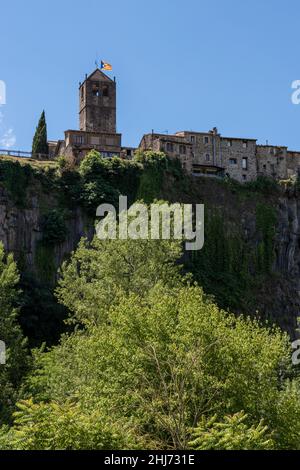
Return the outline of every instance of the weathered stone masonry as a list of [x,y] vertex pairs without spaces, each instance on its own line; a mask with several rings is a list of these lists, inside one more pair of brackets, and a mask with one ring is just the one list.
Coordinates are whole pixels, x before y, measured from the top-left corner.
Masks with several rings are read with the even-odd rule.
[[[171,158],[178,158],[184,170],[189,174],[221,177],[228,176],[240,182],[254,181],[258,176],[265,176],[277,179],[286,179],[298,174],[300,167],[300,152],[289,151],[285,146],[257,145],[257,139],[229,137],[224,137],[215,128],[208,132],[188,131],[181,131],[171,135],[155,133],[145,134],[140,143],[139,148],[145,150],[162,151]],[[105,157],[118,156],[124,158],[131,158],[136,148],[122,147],[122,135],[117,132],[116,117],[117,103],[116,82],[97,68],[90,76],[86,76],[84,82],[79,84],[79,116],[80,130],[66,130],[64,139],[56,142],[49,142],[50,157],[63,155],[77,164],[90,150],[95,149]]]

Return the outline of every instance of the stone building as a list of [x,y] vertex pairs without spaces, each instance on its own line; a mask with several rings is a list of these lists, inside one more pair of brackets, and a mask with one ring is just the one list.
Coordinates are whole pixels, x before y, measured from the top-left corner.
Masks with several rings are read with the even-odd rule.
[[143,150],[163,151],[170,157],[179,158],[182,163],[183,168],[188,172],[196,176],[216,176],[223,177],[227,175],[241,182],[250,181],[257,177],[256,153],[256,140],[252,139],[244,139],[225,137],[221,136],[215,127],[212,131],[206,132],[180,131],[173,135],[155,134],[148,134],[143,137],[139,147]]
[[[144,150],[164,151],[170,157],[179,158],[185,170],[195,176],[201,176],[230,177],[242,183],[255,180],[259,176],[264,176],[279,180],[287,179],[300,173],[300,152],[289,151],[286,146],[257,145],[256,139],[246,138],[224,137],[215,128],[208,132],[188,131],[178,131],[174,135],[154,134],[148,134],[144,136],[139,147]],[[186,151],[182,152],[186,144]]]
[[117,133],[116,116],[116,81],[109,77],[97,68],[91,75],[85,77],[84,82],[79,84],[79,130],[69,130],[65,131],[65,139],[57,142],[51,142],[51,147],[50,151],[53,156],[63,155],[76,163],[80,162],[88,152],[94,149],[101,153],[105,157],[110,157],[117,156],[123,158],[131,158],[135,149],[127,147],[122,149],[121,143],[122,135]]
[[289,178],[296,175],[298,176],[300,171],[300,152],[294,151],[287,151],[287,178]]
[[[225,137],[218,132],[216,127],[208,132],[188,131],[180,131],[171,135],[152,132],[143,136],[139,146],[140,150],[150,150],[163,152],[171,158],[177,158],[186,172],[195,176],[220,177],[228,176],[240,182],[254,181],[258,176],[265,176],[277,179],[286,179],[298,174],[300,169],[300,152],[289,151],[285,146],[258,145],[255,139],[247,138]],[[79,130],[66,130],[64,140],[49,141],[49,157],[54,158],[62,154],[75,163],[80,162],[88,152],[94,149],[108,158],[116,156],[126,159],[131,159],[136,149],[132,147],[122,147],[122,135],[117,132],[116,118],[117,114],[117,103],[116,82],[97,68],[91,75],[85,77],[84,82],[79,84]]]
[[256,166],[255,157],[256,141],[253,139],[243,139],[228,137],[222,137],[216,127],[207,133],[187,131],[177,132],[176,135],[182,136],[192,144],[193,160],[192,166],[194,175],[229,176],[241,182],[251,180],[256,178]]
[[163,152],[171,158],[177,158],[181,161],[182,166],[188,173],[192,173],[192,145],[186,140],[184,136],[174,135],[168,135],[153,133],[144,135],[140,143],[139,148],[144,151],[151,150],[157,152]]
[[265,176],[270,177],[276,179],[285,179],[287,176],[287,147],[283,147],[266,145],[257,145],[256,149],[256,153],[257,171],[258,176]]

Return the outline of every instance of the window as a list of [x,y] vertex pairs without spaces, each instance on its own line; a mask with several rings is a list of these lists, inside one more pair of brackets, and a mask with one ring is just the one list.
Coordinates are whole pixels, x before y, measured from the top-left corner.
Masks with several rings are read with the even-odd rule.
[[100,91],[99,84],[97,83],[93,83],[92,88],[92,90],[93,96],[98,97],[100,96]]
[[209,162],[210,160],[210,155],[208,154],[206,154],[206,161]]
[[246,174],[242,175],[243,180],[246,181],[247,180],[247,176],[245,175]]
[[227,141],[227,145],[228,147],[232,147],[232,140],[228,140],[230,141]]
[[209,144],[209,137],[205,136],[204,138],[204,142],[205,144]]
[[100,143],[100,138],[97,136],[92,136],[91,135],[90,140],[91,145],[99,145]]
[[245,150],[248,146],[248,142],[247,141],[243,141],[243,148],[245,148]]
[[237,165],[237,159],[235,158],[230,158],[229,160],[229,164],[232,165]]
[[173,152],[174,150],[174,148],[173,143],[167,143],[167,151],[169,152]]
[[109,90],[108,86],[104,86],[102,91],[103,97],[108,97],[109,95]]
[[195,136],[192,135],[191,138],[191,142],[194,143],[195,143]]
[[181,145],[180,144],[179,149],[180,154],[186,154],[186,149],[185,145]]
[[248,170],[248,158],[243,158],[242,161],[242,169],[247,170]]
[[265,165],[264,163],[263,168],[265,171],[267,167],[266,168],[266,164]]
[[76,135],[75,134],[74,139],[75,144],[79,145],[84,144],[84,136],[82,135]]

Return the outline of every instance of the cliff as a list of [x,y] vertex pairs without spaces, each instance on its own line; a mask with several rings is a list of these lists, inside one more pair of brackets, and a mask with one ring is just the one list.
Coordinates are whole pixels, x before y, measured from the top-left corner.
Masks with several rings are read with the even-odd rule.
[[103,199],[113,200],[118,193],[128,194],[131,201],[142,198],[149,202],[155,198],[184,203],[204,203],[206,208],[206,224],[205,247],[200,253],[185,256],[185,269],[191,271],[207,293],[214,295],[218,304],[237,313],[256,315],[263,319],[274,321],[294,337],[296,329],[300,306],[300,196],[296,188],[286,189],[270,183],[262,185],[256,184],[242,186],[231,181],[227,182],[204,178],[189,178],[183,175],[177,167],[149,167],[135,164],[113,163],[98,174],[94,167],[82,175],[75,171],[58,172],[57,168],[32,169],[31,165],[20,165],[12,162],[0,161],[0,238],[6,250],[14,253],[22,274],[21,286],[24,292],[21,320],[26,332],[38,342],[45,338],[51,342],[56,340],[56,333],[61,330],[64,312],[57,307],[53,293],[58,268],[76,247],[81,237],[92,237],[94,230],[92,197],[98,200],[100,188]]

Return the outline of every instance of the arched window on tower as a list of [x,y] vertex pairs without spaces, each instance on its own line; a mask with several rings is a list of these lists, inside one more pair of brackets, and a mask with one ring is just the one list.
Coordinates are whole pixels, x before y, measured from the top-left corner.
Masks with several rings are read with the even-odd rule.
[[93,96],[99,97],[100,95],[100,88],[98,83],[94,83],[92,87],[92,90]]

